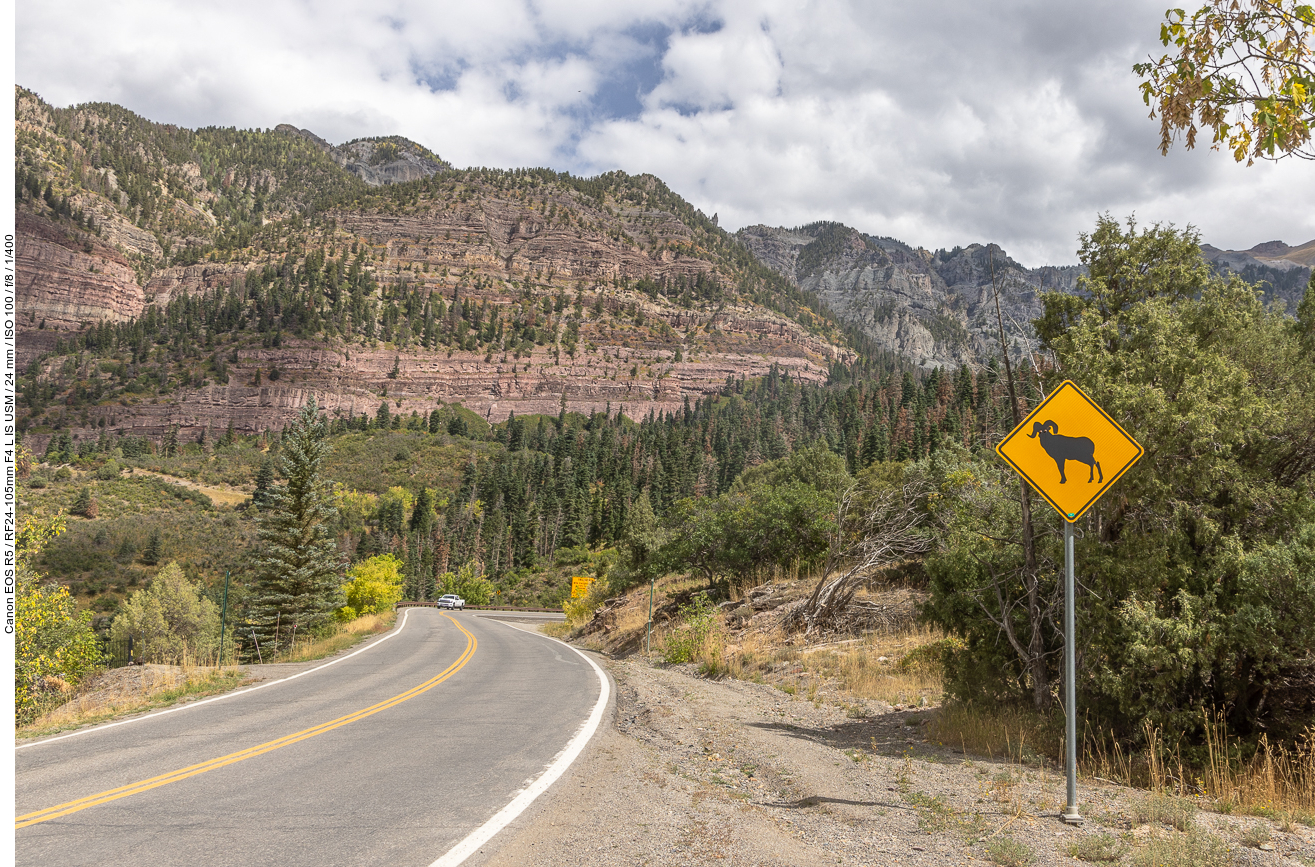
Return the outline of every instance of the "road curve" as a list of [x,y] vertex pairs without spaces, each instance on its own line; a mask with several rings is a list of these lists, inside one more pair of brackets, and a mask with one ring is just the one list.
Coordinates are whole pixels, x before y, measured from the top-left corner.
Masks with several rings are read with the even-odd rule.
[[227,865],[426,865],[506,823],[508,803],[519,794],[522,802],[561,772],[542,773],[570,744],[577,753],[587,735],[582,724],[597,719],[603,686],[596,668],[572,649],[537,635],[466,614],[412,608],[379,646],[293,680],[188,709],[21,747],[16,753],[16,847],[18,864]]

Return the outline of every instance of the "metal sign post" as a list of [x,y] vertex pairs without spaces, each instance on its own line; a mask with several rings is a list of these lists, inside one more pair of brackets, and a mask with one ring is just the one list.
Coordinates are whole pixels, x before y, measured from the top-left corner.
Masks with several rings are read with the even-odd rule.
[[1074,556],[1074,539],[1072,522],[1064,521],[1065,580],[1064,588],[1065,606],[1064,624],[1065,642],[1065,702],[1066,724],[1065,758],[1067,785],[1067,801],[1062,817],[1066,824],[1079,824],[1083,821],[1078,811],[1076,787],[1076,707],[1075,616],[1074,591],[1075,579]]
[[[1077,825],[1083,822],[1078,810],[1076,783],[1076,709],[1074,523],[1143,455],[1143,449],[1127,432],[1072,382],[1065,380],[996,446],[996,452],[1059,512],[1064,521],[1064,582],[1065,690],[1067,803],[1061,815],[1064,822]],[[1081,468],[1088,469],[1088,480],[1080,479]],[[1076,470],[1075,478],[1066,475],[1069,468]],[[1104,475],[1105,468],[1112,472],[1107,480]]]

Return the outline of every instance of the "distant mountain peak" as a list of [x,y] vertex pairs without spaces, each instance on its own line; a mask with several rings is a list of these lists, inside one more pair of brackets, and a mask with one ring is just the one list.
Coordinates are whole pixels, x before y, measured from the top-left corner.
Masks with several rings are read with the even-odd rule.
[[1291,248],[1281,240],[1274,240],[1261,243],[1254,246],[1247,251],[1259,256],[1274,257],[1281,256]]
[[1075,267],[1028,269],[1013,260],[996,244],[977,244],[932,252],[892,238],[872,236],[838,222],[820,221],[792,228],[774,228],[757,224],[740,230],[735,236],[765,263],[806,291],[812,292],[845,321],[862,331],[877,347],[928,368],[978,362],[1000,351],[992,272],[994,268],[1011,354],[1022,355],[1032,348],[1030,321],[1040,313],[1039,293],[1044,290],[1073,291],[1080,269]]
[[401,136],[368,137],[356,139],[336,147],[311,131],[285,123],[275,127],[275,132],[296,135],[310,142],[332,158],[338,165],[359,177],[370,186],[381,186],[423,179],[453,169],[452,165],[418,143]]

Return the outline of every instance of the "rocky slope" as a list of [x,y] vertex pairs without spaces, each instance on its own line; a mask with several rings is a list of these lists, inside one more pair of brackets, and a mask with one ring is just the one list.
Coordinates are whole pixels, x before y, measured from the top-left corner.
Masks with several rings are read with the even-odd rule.
[[993,285],[999,289],[1000,305],[1011,353],[1023,355],[1033,346],[1030,321],[1040,313],[1039,292],[1046,290],[1072,291],[1079,273],[1078,267],[1046,267],[1030,270],[1013,261],[996,244],[930,252],[893,239],[870,236],[838,223],[817,223],[794,229],[753,226],[740,230],[735,236],[765,263],[824,302],[841,320],[853,324],[872,339],[878,348],[911,360],[925,368],[954,366],[977,362],[1000,351]]
[[1223,250],[1208,244],[1202,245],[1203,254],[1221,271],[1236,273],[1248,281],[1261,285],[1276,298],[1282,300],[1290,311],[1295,310],[1303,295],[1315,264],[1315,239],[1299,246],[1290,246],[1281,241],[1267,241],[1244,251]]
[[23,367],[40,353],[50,351],[62,332],[78,331],[86,322],[105,320],[123,322],[140,313],[145,304],[145,294],[123,252],[89,235],[79,238],[56,223],[20,208],[15,214],[16,230],[17,292],[21,309],[18,365]]
[[[24,420],[36,446],[52,430],[66,427],[83,437],[105,428],[157,437],[174,425],[183,437],[233,427],[246,432],[280,426],[312,396],[334,413],[375,414],[384,399],[404,415],[459,401],[494,422],[516,413],[621,409],[633,417],[682,407],[686,397],[710,393],[734,377],[756,377],[775,364],[802,380],[824,380],[830,362],[846,355],[837,326],[811,308],[808,300],[655,178],[617,173],[585,181],[545,170],[457,170],[405,139],[368,139],[333,147],[311,133],[285,126],[269,134],[163,128],[112,105],[55,109],[19,88],[20,361],[29,411]],[[82,348],[75,338],[91,325],[144,322],[156,316],[145,345],[130,328],[71,367],[61,357],[31,362],[57,348]],[[239,305],[238,322],[177,336],[198,308],[177,305],[184,296]],[[441,344],[420,335],[447,304],[452,305]],[[312,327],[296,315],[308,307],[330,320]]]
[[299,129],[287,124],[281,124],[275,128],[275,132],[295,134],[310,141],[332,158],[335,163],[358,177],[371,187],[420,180],[451,169],[451,165],[416,143],[402,137],[372,138],[354,140],[336,148],[309,130]]

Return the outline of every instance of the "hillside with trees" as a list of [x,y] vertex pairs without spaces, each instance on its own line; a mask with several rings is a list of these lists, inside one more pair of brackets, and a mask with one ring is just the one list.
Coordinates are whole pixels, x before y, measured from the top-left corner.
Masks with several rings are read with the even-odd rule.
[[[1021,292],[1022,270],[995,247],[923,252],[830,223],[801,228],[794,239],[758,232],[760,258],[653,177],[612,173],[588,180],[546,170],[455,169],[401,140],[332,148],[301,131],[172,130],[106,105],[55,110],[20,91],[20,212],[35,273],[23,310],[29,350],[19,382],[25,598],[54,625],[30,645],[68,640],[82,670],[95,665],[94,640],[152,615],[153,597],[187,598],[190,622],[209,624],[218,605],[233,652],[254,659],[399,599],[425,601],[449,591],[500,604],[563,606],[585,621],[610,595],[664,580],[680,585],[665,616],[712,626],[754,589],[785,576],[813,587],[782,620],[791,642],[844,632],[843,610],[864,582],[895,581],[920,595],[919,617],[946,637],[929,648],[952,703],[1054,719],[1059,678],[1061,525],[994,455],[993,445],[1064,378],[1075,381],[1143,443],[1145,458],[1078,523],[1080,698],[1094,728],[1131,744],[1152,730],[1182,732],[1189,761],[1202,745],[1207,711],[1248,741],[1299,744],[1315,703],[1315,287],[1290,306],[1205,258],[1195,232],[1099,218],[1067,280],[1027,283],[1027,321],[1006,322],[987,289],[994,266]],[[920,275],[963,290],[964,304],[915,317],[942,346],[978,344],[979,359],[921,364],[831,311],[836,261],[853,273]],[[350,162],[438,166],[423,177],[371,186]],[[596,578],[590,598],[568,602],[572,576]],[[20,693],[50,674],[34,666]]]

